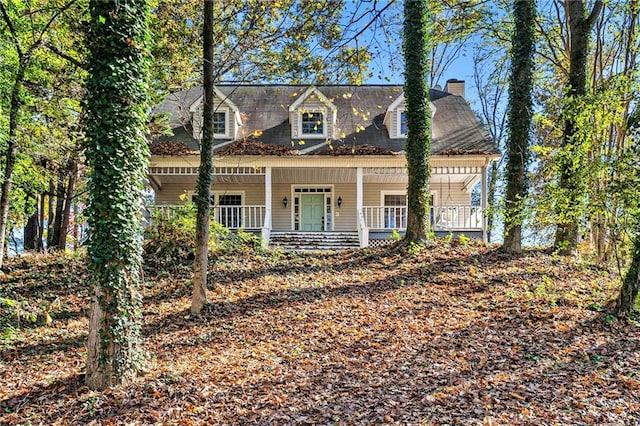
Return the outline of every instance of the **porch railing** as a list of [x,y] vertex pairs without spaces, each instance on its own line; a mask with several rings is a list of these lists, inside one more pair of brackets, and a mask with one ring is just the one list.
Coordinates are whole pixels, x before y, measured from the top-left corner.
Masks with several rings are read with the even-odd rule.
[[229,229],[261,229],[264,225],[266,206],[260,205],[243,205],[241,206],[215,206],[212,208],[213,212],[213,218],[225,227]]
[[[262,229],[265,225],[265,219],[269,219],[266,214],[266,206],[262,205],[243,205],[241,206],[213,206],[211,209],[213,219],[225,227],[231,229],[240,229],[251,230]],[[148,208],[149,213],[158,212],[160,217],[175,214],[180,214],[182,206],[178,205],[156,205]]]
[[[445,206],[432,206],[430,209],[430,219],[434,231],[451,230],[481,230],[483,226],[483,211],[480,206],[462,205],[449,205]],[[400,230],[406,230],[408,209],[404,206],[365,206],[362,212],[364,218],[365,226],[370,229],[387,230],[395,229]]]
[[406,229],[407,221],[407,214],[408,210],[406,206],[365,206],[363,209],[363,214],[366,227],[373,229]]

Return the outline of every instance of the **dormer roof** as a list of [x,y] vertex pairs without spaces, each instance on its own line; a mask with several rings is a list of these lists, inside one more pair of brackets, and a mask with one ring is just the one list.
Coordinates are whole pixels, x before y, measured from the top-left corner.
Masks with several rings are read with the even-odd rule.
[[289,107],[289,112],[293,112],[297,110],[305,101],[313,95],[315,95],[321,103],[323,103],[328,109],[332,111],[336,111],[337,109],[333,102],[328,98],[319,90],[314,86],[309,86],[304,92],[304,93],[297,98]]
[[[239,108],[236,105],[232,100],[230,96],[224,93],[216,86],[214,86],[214,90],[215,98],[220,99],[220,105],[224,105],[229,108],[233,112],[236,122],[238,126],[242,126],[242,120]],[[190,104],[189,108],[189,112],[192,114],[198,112],[201,108],[204,101],[204,96],[200,88],[201,95]]]

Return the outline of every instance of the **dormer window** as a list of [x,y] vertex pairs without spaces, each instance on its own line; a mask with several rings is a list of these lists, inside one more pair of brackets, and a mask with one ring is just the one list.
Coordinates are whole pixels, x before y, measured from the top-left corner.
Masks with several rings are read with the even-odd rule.
[[299,95],[297,91],[291,96],[298,96],[289,107],[289,117],[291,125],[291,135],[293,139],[316,139],[335,138],[337,109],[331,101],[315,87],[311,86],[305,90],[303,94]]
[[324,113],[320,111],[307,111],[301,113],[301,119],[300,121],[301,125],[300,132],[302,136],[324,136],[325,132]]
[[398,134],[401,136],[406,136],[407,134],[407,127],[406,114],[404,109],[400,109],[399,111],[398,109]]
[[227,135],[226,127],[227,119],[227,114],[225,110],[221,112],[214,112],[213,124],[214,136],[218,136],[218,137]]

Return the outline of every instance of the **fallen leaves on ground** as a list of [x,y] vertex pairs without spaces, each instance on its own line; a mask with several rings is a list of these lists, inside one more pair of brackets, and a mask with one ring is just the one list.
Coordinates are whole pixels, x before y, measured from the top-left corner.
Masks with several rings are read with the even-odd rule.
[[189,315],[189,269],[177,269],[171,274],[146,272],[144,332],[149,371],[130,383],[102,392],[90,392],[83,383],[88,298],[82,263],[69,257],[62,261],[49,257],[13,260],[1,282],[6,296],[34,303],[52,302],[50,326],[41,321],[4,334],[1,349],[0,424],[346,424],[596,425],[640,424],[640,345],[638,324],[617,322],[604,316],[602,308],[615,293],[617,278],[602,268],[536,251],[522,256],[505,255],[493,247],[449,245],[440,240],[436,247],[417,251],[398,246],[330,253],[249,252],[215,258],[211,267],[217,288],[209,292],[209,302],[201,316]]

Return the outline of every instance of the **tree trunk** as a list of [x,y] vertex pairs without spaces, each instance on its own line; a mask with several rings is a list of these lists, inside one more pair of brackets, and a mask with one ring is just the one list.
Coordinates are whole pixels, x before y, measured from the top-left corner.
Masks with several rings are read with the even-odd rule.
[[431,124],[430,94],[427,83],[429,79],[429,54],[430,50],[429,25],[429,5],[428,0],[406,0],[404,6],[405,18],[403,32],[403,51],[405,62],[405,69],[404,73],[405,81],[404,94],[406,106],[407,136],[405,148],[407,157],[408,179],[407,197],[408,213],[405,241],[421,244],[429,242],[429,230],[430,224],[429,203],[430,195],[429,186],[430,174]]
[[577,102],[587,93],[587,66],[589,34],[603,5],[601,0],[596,1],[590,14],[587,18],[584,0],[574,0],[567,2],[567,6],[570,34],[570,51],[569,78],[566,90],[567,106],[563,112],[565,124],[560,146],[560,169],[559,184],[561,200],[557,201],[556,210],[558,221],[553,248],[560,254],[564,255],[573,253],[577,251],[580,229],[579,224],[583,217],[583,201],[586,189],[584,184],[583,171],[586,166],[586,154],[579,132],[579,124],[576,119],[577,112],[571,109],[578,108]]
[[533,76],[535,41],[535,25],[536,5],[534,0],[521,0],[513,2],[514,25],[510,80],[509,85],[509,95],[507,157],[505,208],[505,234],[503,248],[505,252],[522,253],[522,225],[524,218],[525,201],[528,193],[528,184],[526,176],[530,158],[530,136],[533,113],[532,102]]
[[43,193],[41,193],[40,196],[39,218],[38,237],[38,249],[40,252],[44,252],[44,243],[43,239],[44,235],[44,227],[45,209],[46,205],[45,202],[46,195]]
[[55,217],[53,225],[50,248],[53,250],[61,250],[65,247],[60,246],[59,242],[60,242],[61,231],[63,220],[63,215],[65,208],[65,190],[66,172],[60,171],[57,185],[55,191],[56,202],[55,205]]
[[141,208],[148,153],[148,146],[145,139],[149,60],[147,51],[149,6],[147,0],[129,0],[125,3],[99,0],[89,0],[90,21],[88,26],[89,74],[87,81],[85,132],[87,136],[85,154],[89,171],[88,188],[87,220],[89,228],[88,251],[89,265],[88,286],[93,293],[87,347],[86,383],[89,388],[99,390],[122,383],[136,375],[143,367],[141,327],[142,319],[141,297],[138,290],[142,279]]
[[[36,201],[36,210],[29,216],[26,224],[24,227],[24,251],[34,251],[39,249],[38,239],[39,233],[39,206],[37,198]],[[27,200],[31,198],[32,197],[27,197]]]
[[17,137],[18,117],[21,104],[20,99],[20,93],[25,75],[27,58],[26,60],[21,59],[19,65],[12,90],[11,96],[9,116],[9,127],[5,157],[4,174],[0,192],[0,271],[3,267],[6,248],[6,240],[11,189],[12,185],[13,173],[16,161],[17,145]]
[[49,188],[47,210],[47,215],[48,219],[47,224],[47,251],[54,243],[53,237],[54,233],[55,209],[55,185],[53,179],[50,179],[49,184]]
[[619,295],[616,301],[615,314],[619,317],[628,317],[633,312],[640,288],[640,217],[636,217],[636,228],[633,245],[633,254],[631,263],[623,281]]
[[70,159],[69,170],[69,176],[68,183],[65,195],[64,209],[62,213],[62,221],[60,229],[58,246],[60,250],[65,250],[67,245],[67,237],[69,230],[70,217],[72,201],[74,193],[78,170],[75,156]]
[[211,186],[213,179],[213,153],[214,135],[213,122],[215,106],[214,80],[214,48],[213,44],[214,16],[214,5],[212,1],[204,1],[203,51],[203,71],[204,93],[203,118],[203,135],[201,143],[201,154],[196,201],[197,207],[195,253],[191,313],[200,313],[206,302],[206,295],[208,268],[208,247],[210,220],[210,206]]

